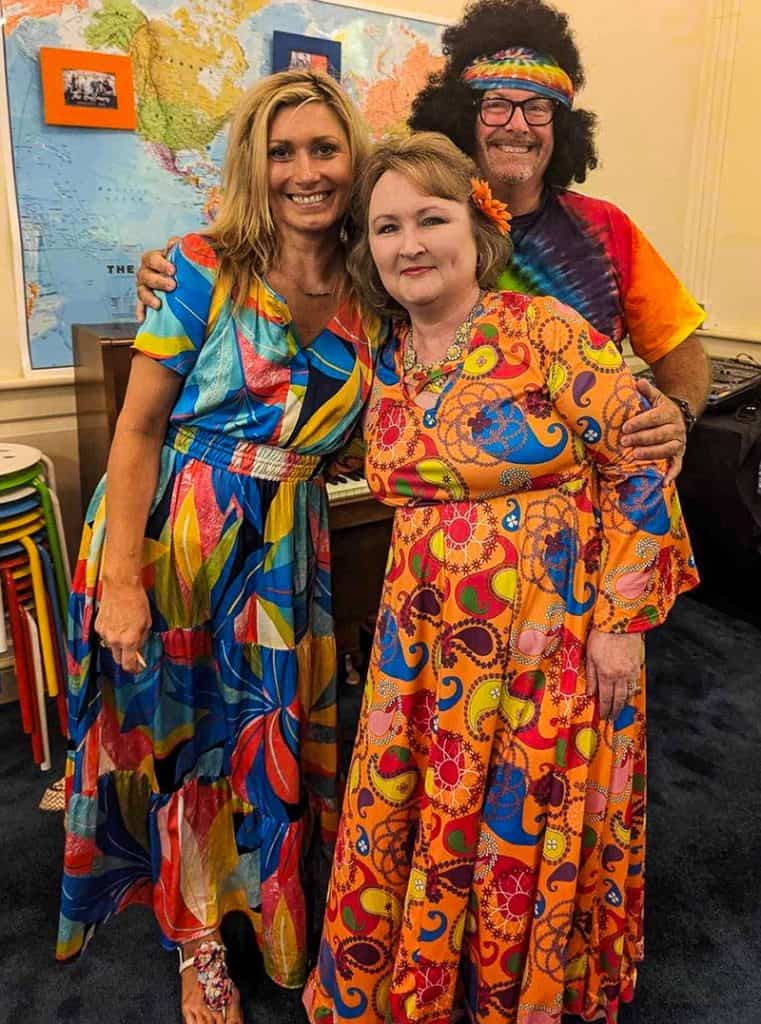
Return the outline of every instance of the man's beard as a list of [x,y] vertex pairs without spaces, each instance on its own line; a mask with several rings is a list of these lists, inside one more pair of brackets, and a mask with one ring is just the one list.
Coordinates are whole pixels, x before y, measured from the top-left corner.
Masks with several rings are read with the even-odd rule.
[[513,171],[505,170],[501,172],[499,171],[489,176],[503,184],[510,185],[514,185],[521,184],[529,180],[533,175],[532,169],[527,168],[520,171]]
[[[497,147],[501,145],[526,146],[533,146],[533,140],[524,136],[510,136],[491,142],[482,148],[481,156],[482,172],[493,181],[508,185],[522,184],[529,180],[534,174],[536,169],[534,166],[504,166],[503,162],[510,159],[509,155],[501,153]],[[498,163],[488,160],[490,150],[494,150],[495,154],[500,154]],[[530,148],[529,153],[534,150]]]

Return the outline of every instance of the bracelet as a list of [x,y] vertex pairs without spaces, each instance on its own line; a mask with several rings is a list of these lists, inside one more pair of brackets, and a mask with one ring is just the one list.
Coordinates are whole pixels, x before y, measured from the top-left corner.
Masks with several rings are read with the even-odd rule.
[[693,428],[697,422],[697,418],[691,409],[688,402],[683,398],[669,394],[667,396],[679,409],[684,421],[686,432],[689,433]]

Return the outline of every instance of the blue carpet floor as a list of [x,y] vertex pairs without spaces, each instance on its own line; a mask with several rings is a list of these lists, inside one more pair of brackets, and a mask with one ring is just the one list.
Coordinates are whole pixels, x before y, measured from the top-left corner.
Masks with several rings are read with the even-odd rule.
[[[761,631],[690,599],[682,599],[667,624],[648,639],[650,739],[649,782],[650,802],[647,919],[647,955],[634,1005],[623,1010],[619,1024],[755,1024],[761,1013]],[[179,1020],[176,958],[160,949],[150,913],[137,909],[126,912],[100,930],[83,959],[63,967],[53,961],[62,844],[61,815],[36,810],[47,784],[62,773],[63,746],[57,745],[54,771],[43,777],[31,764],[26,740],[21,737],[17,705],[0,707],[0,893],[0,1021],[6,1024],[170,1024]],[[298,992],[284,992],[262,977],[254,955],[244,950],[247,985],[242,995],[250,1024],[304,1024]],[[342,717],[350,734],[360,697],[353,689],[343,694]],[[241,935],[229,937],[235,947]]]

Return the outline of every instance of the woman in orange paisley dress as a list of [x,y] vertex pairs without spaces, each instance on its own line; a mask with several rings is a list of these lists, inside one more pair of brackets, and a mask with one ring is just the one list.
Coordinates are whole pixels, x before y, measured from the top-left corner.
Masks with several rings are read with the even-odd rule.
[[642,947],[645,822],[645,704],[642,633],[662,623],[678,594],[696,585],[697,577],[675,490],[663,484],[664,464],[637,462],[622,444],[621,427],[643,403],[617,347],[555,299],[489,291],[508,256],[507,213],[472,176],[474,167],[443,135],[423,134],[381,145],[369,162],[357,198],[361,236],[351,260],[356,279],[378,311],[404,316],[381,358],[366,417],[367,476],[374,494],[397,509],[370,671],[339,832],[319,960],[304,996],[314,1024],[448,1024],[462,1016],[478,1024],[558,1024],[564,1013],[615,1024],[620,1003],[632,999]]

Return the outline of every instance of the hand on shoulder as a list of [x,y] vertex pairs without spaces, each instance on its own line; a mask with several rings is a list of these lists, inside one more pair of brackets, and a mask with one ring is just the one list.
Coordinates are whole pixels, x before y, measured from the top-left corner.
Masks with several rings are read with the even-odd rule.
[[147,307],[157,310],[161,308],[161,300],[155,292],[171,292],[177,287],[176,276],[178,267],[166,257],[174,248],[189,260],[202,266],[212,268],[216,266],[217,259],[215,251],[206,237],[198,233],[190,233],[182,237],[176,236],[170,238],[163,249],[154,249],[143,253],[137,273],[137,291],[136,318],[139,324],[143,322]]
[[664,482],[675,480],[681,469],[687,441],[687,430],[684,416],[678,405],[646,380],[637,380],[637,388],[650,406],[626,422],[623,427],[623,445],[634,448],[634,458],[650,462],[668,460],[669,466]]
[[176,286],[174,279],[175,269],[174,265],[166,259],[166,254],[179,239],[175,237],[168,241],[164,248],[151,250],[143,253],[137,273],[137,290],[138,300],[136,306],[136,318],[139,324],[144,320],[147,307],[157,310],[161,308],[161,301],[155,292],[165,292],[172,291]]

